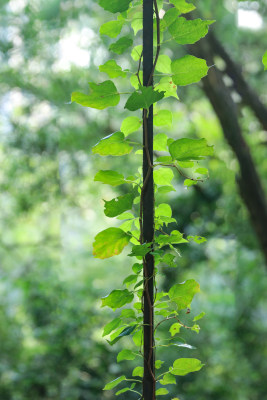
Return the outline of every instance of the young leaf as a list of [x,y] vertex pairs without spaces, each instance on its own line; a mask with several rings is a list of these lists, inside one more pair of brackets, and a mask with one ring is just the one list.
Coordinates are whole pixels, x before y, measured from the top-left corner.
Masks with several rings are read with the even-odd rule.
[[154,171],[154,180],[157,185],[172,186],[171,183],[172,180],[174,176],[173,171],[169,168],[163,167]]
[[133,44],[133,40],[130,38],[126,36],[122,37],[117,41],[109,46],[109,50],[119,55],[121,54]]
[[130,4],[132,0],[99,0],[99,5],[107,11],[114,13],[120,12],[121,13],[128,10]]
[[117,37],[120,33],[124,22],[123,20],[118,20],[120,21],[110,21],[101,25],[100,30],[100,34],[109,36],[109,37],[113,38]]
[[171,74],[171,60],[169,56],[165,55],[159,55],[157,62],[156,67],[155,69],[159,72],[169,74]]
[[156,395],[164,395],[169,393],[169,391],[165,388],[160,388],[156,390]]
[[198,41],[208,33],[208,26],[216,21],[211,21],[207,20],[205,21],[200,19],[188,20],[183,17],[178,17],[169,27],[169,31],[173,37],[176,42],[180,44],[192,44]]
[[171,67],[173,75],[172,79],[175,84],[179,86],[183,86],[191,84],[197,82],[202,78],[207,75],[208,67],[205,60],[189,55],[183,57],[172,62]]
[[168,138],[167,135],[163,133],[160,133],[154,136],[153,147],[155,151],[167,151],[167,142]]
[[187,3],[187,1],[185,0],[171,0],[171,1],[174,5],[180,12],[184,14],[189,12],[195,9],[196,7],[192,4]]
[[151,251],[151,243],[145,243],[141,245],[133,245],[131,253],[127,256],[132,256],[139,257],[137,256],[143,257],[148,253]]
[[104,212],[107,217],[115,217],[122,213],[123,212],[132,208],[133,200],[134,199],[133,194],[129,193],[126,194],[118,197],[109,201],[104,200],[105,202],[105,206]]
[[177,20],[178,16],[181,14],[179,10],[175,8],[170,8],[165,14],[163,18],[163,25],[165,29]]
[[177,94],[177,87],[174,83],[172,79],[172,77],[164,76],[166,77],[161,78],[159,83],[155,86],[155,90],[158,91],[164,91],[164,97],[175,97],[176,99],[180,99],[179,98]]
[[97,109],[101,110],[111,106],[115,106],[119,103],[120,97],[117,91],[117,89],[113,82],[108,80],[96,85],[95,83],[91,82],[89,84],[91,91],[92,92],[88,95],[78,92],[73,92],[71,97],[71,101],[79,104],[83,106]]
[[131,57],[132,57],[134,61],[139,61],[140,58],[142,53],[143,47],[142,45],[139,45],[134,47],[131,53]]
[[192,301],[195,294],[200,291],[200,286],[195,280],[191,279],[179,284],[173,285],[168,294],[171,301],[175,302],[177,305],[179,310],[185,309],[185,308],[189,307]]
[[108,295],[101,299],[102,301],[102,307],[107,306],[113,309],[114,310],[121,307],[126,304],[131,302],[132,301],[134,297],[133,293],[129,292],[127,289],[121,290],[118,289],[114,290]]
[[125,360],[133,360],[135,359],[137,355],[133,351],[126,349],[124,349],[120,351],[117,357],[117,362],[119,362]]
[[121,376],[112,381],[105,385],[104,389],[102,390],[110,390],[117,386],[120,383],[125,380],[126,380],[126,376],[122,375],[124,376]]
[[174,376],[170,373],[165,373],[167,374],[164,374],[162,379],[159,381],[161,385],[176,384],[176,380]]
[[120,326],[122,322],[120,318],[115,318],[107,324],[105,325],[102,336],[103,337],[109,334],[114,330]]
[[104,184],[108,184],[112,186],[117,186],[122,184],[125,183],[125,180],[122,174],[119,174],[118,172],[110,170],[100,170],[95,176],[94,181],[98,181],[103,183]]
[[165,126],[163,125],[171,126],[172,124],[172,112],[168,110],[160,110],[154,114],[154,125],[157,126]]
[[104,230],[96,235],[95,240],[93,244],[93,255],[97,258],[103,259],[108,258],[121,253],[124,248],[130,241],[130,236],[121,229],[119,228],[111,227]]
[[[99,66],[99,71],[102,72],[106,73],[110,78],[125,77],[127,76],[127,73],[121,70],[123,69],[117,64],[115,60],[109,60],[104,64]],[[114,22],[116,22],[115,20]]]
[[132,376],[137,376],[142,378],[143,377],[144,369],[143,367],[138,367],[134,368],[134,369],[132,373]]
[[267,50],[263,56],[262,61],[262,62],[264,66],[264,70],[267,70]]
[[199,315],[195,316],[193,320],[194,322],[203,318],[206,314],[205,312],[201,312]]
[[173,365],[170,369],[171,374],[181,376],[187,375],[189,373],[198,371],[202,368],[204,364],[201,363],[198,359],[190,358],[181,358],[174,361]]
[[155,362],[155,367],[156,369],[160,369],[162,365],[164,362],[165,361],[157,360]]
[[163,203],[158,205],[155,209],[155,217],[163,217],[161,216],[171,217],[172,215],[172,210],[169,204]]
[[150,105],[160,100],[164,97],[164,92],[158,92],[154,90],[151,86],[147,87],[141,86],[139,88],[139,92],[135,92],[131,94],[131,95],[128,99],[125,105],[125,108],[131,111],[135,111],[139,109],[149,109]]
[[100,140],[92,149],[93,154],[98,154],[102,156],[112,155],[113,156],[120,156],[128,154],[132,151],[132,146],[130,146],[128,142],[125,141],[125,137],[123,133],[121,132],[116,132],[109,135]]
[[171,231],[171,235],[159,235],[156,239],[156,241],[160,246],[161,247],[165,245],[186,243],[188,242],[187,240],[183,238],[183,234],[176,230]]
[[121,130],[125,135],[126,136],[136,131],[141,127],[142,123],[142,122],[138,117],[132,116],[124,119],[121,125]]
[[186,161],[201,160],[208,156],[213,155],[213,146],[208,146],[206,139],[193,139],[183,138],[172,142],[169,146],[169,151],[173,159],[180,161]]
[[180,323],[176,323],[172,324],[169,330],[171,334],[171,336],[173,336],[178,333],[179,333],[182,326]]

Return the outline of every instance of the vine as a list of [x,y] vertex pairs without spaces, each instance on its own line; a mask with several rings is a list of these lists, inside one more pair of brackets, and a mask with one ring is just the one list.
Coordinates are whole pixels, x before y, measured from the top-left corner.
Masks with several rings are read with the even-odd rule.
[[[103,390],[110,390],[125,381],[131,384],[117,391],[116,396],[131,390],[138,395],[137,399],[154,400],[157,396],[169,394],[166,386],[176,384],[176,377],[201,370],[203,364],[196,358],[177,358],[172,365],[165,367],[160,359],[155,360],[155,351],[158,346],[173,346],[194,348],[186,343],[177,342],[176,338],[181,329],[188,329],[198,333],[200,328],[196,322],[203,317],[204,312],[193,318],[191,325],[184,324],[181,314],[190,312],[190,306],[194,296],[200,289],[198,283],[193,279],[172,286],[168,292],[158,291],[156,281],[158,269],[165,266],[176,267],[177,245],[193,240],[198,243],[204,242],[205,238],[194,236],[185,237],[179,230],[175,229],[168,233],[164,230],[171,223],[178,224],[173,217],[171,207],[166,202],[154,206],[154,193],[167,193],[175,190],[171,182],[174,177],[173,170],[185,179],[183,184],[188,187],[208,178],[208,169],[198,166],[199,161],[213,154],[213,146],[208,146],[205,139],[182,138],[175,140],[164,133],[155,134],[152,145],[153,131],[153,117],[155,127],[172,125],[172,114],[169,110],[153,107],[168,97],[173,97],[178,101],[177,86],[185,86],[197,82],[207,74],[209,69],[205,60],[187,55],[172,61],[164,52],[167,47],[166,43],[172,40],[181,45],[193,44],[206,35],[209,27],[215,21],[206,21],[199,19],[187,19],[181,15],[193,11],[196,7],[185,0],[174,0],[167,2],[156,0],[133,1],[129,0],[99,0],[99,5],[105,10],[117,15],[117,19],[104,23],[100,28],[100,34],[114,39],[121,35],[119,39],[109,45],[109,50],[119,56],[131,49],[131,56],[136,65],[136,71],[123,70],[114,58],[99,66],[100,72],[107,74],[111,78],[100,83],[89,83],[90,91],[89,95],[78,92],[72,93],[72,101],[82,105],[100,110],[118,105],[120,99],[125,93],[119,92],[112,79],[118,79],[118,84],[129,77],[133,89],[125,103],[125,109],[134,112],[142,112],[142,116],[129,116],[123,120],[120,130],[102,139],[92,148],[92,152],[101,156],[128,156],[135,146],[139,146],[140,129],[143,125],[143,178],[138,172],[133,176],[126,177],[117,171],[109,170],[99,170],[93,180],[113,186],[128,185],[127,193],[105,202],[104,213],[108,217],[123,221],[120,226],[108,228],[97,234],[93,246],[93,253],[96,258],[104,259],[120,254],[127,245],[131,243],[131,251],[127,256],[136,258],[131,273],[122,281],[126,288],[114,290],[102,300],[102,306],[110,307],[114,311],[127,305],[132,307],[122,309],[121,313],[104,326],[103,337],[109,336],[108,342],[113,345],[125,336],[131,336],[137,350],[124,349],[118,353],[117,361],[143,359],[143,366],[135,367],[130,378],[123,375],[106,384]],[[145,67],[148,58],[149,46],[138,44],[133,48],[133,37],[138,40],[143,27],[146,10],[151,9],[151,25],[144,26],[145,35],[152,34],[151,50],[153,51],[153,32],[155,53],[151,52],[151,66]],[[172,321],[169,331],[170,336],[167,342],[154,337],[155,333],[161,324]],[[136,134],[137,140],[129,140],[128,135]],[[184,172],[185,169],[191,169],[192,175]]]

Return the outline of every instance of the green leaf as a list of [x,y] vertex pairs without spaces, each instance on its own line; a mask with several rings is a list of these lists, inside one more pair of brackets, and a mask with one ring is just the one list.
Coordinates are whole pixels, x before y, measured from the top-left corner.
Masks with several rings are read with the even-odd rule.
[[133,245],[131,253],[127,256],[143,257],[148,253],[151,251],[151,243],[145,243],[141,245]]
[[168,110],[160,110],[154,114],[154,125],[157,126],[165,126],[163,125],[171,126],[172,124],[172,112]]
[[176,21],[179,15],[181,14],[179,10],[175,8],[170,8],[165,14],[163,18],[163,24],[164,28],[166,28]]
[[133,360],[135,359],[137,355],[133,351],[126,349],[124,349],[120,351],[117,357],[117,362],[119,362],[125,360]]
[[121,290],[118,289],[114,290],[108,295],[101,299],[102,301],[102,307],[107,306],[113,309],[114,310],[121,307],[126,304],[131,302],[132,301],[134,297],[133,293],[129,292],[127,289]]
[[173,336],[178,333],[179,333],[182,326],[180,323],[175,323],[173,324],[172,324],[169,330],[169,331],[171,334],[171,336]]
[[119,215],[123,212],[132,208],[133,201],[134,197],[132,193],[128,193],[126,194],[118,197],[109,201],[104,200],[105,203],[104,208],[105,206],[104,212],[107,217],[115,217]]
[[169,204],[163,203],[158,205],[155,209],[155,218],[163,216],[170,217],[172,216],[172,210]]
[[127,287],[132,284],[135,284],[138,278],[139,277],[135,274],[136,275],[130,275],[124,279],[123,284],[125,284]]
[[191,326],[191,330],[196,332],[198,334],[200,330],[200,326],[196,324],[194,324],[192,328]]
[[154,178],[154,180],[157,185],[172,186],[171,183],[171,182],[174,177],[173,171],[169,168],[163,167],[158,169],[153,172]]
[[155,151],[167,151],[167,142],[168,138],[167,135],[163,133],[160,133],[154,136],[153,147]]
[[[133,87],[137,90],[139,89],[140,84],[138,78],[136,74],[135,74],[130,77],[130,82]],[[139,73],[139,78],[142,83],[143,77],[143,73],[141,70]]]
[[122,322],[120,318],[115,318],[107,324],[105,325],[102,336],[103,337],[109,334],[114,330],[120,326]]
[[190,240],[192,240],[199,244],[206,242],[208,240],[204,237],[198,236],[188,236],[187,238]]
[[160,369],[162,365],[164,362],[165,361],[157,360],[155,362],[155,367],[156,369]]
[[124,376],[121,376],[112,381],[105,385],[104,389],[102,390],[110,390],[117,386],[120,383],[125,380],[126,380],[126,376],[122,375]]
[[201,168],[197,168],[194,172],[202,175],[208,175],[208,170],[207,168],[199,167]]
[[173,366],[170,370],[171,374],[181,376],[187,375],[189,373],[198,371],[202,368],[204,364],[201,363],[198,359],[190,358],[181,358],[174,361]]
[[190,187],[195,185],[199,182],[198,181],[191,179],[185,179],[184,184],[184,186]]
[[112,155],[113,156],[120,156],[128,154],[132,151],[132,146],[130,146],[128,142],[125,141],[125,137],[123,133],[121,132],[116,132],[109,135],[100,140],[92,149],[93,154],[98,154],[102,156]]
[[215,22],[208,20],[204,21],[200,19],[188,20],[183,17],[178,17],[169,27],[169,31],[173,37],[176,42],[180,44],[192,44],[198,41],[208,33],[208,26]]
[[131,21],[131,26],[134,31],[135,36],[136,35],[138,31],[142,29],[143,27],[143,13],[141,12],[137,12],[132,16]]
[[144,372],[144,368],[139,366],[135,368],[134,369],[132,375],[133,376],[143,377]]
[[177,305],[179,310],[185,309],[185,308],[189,307],[192,301],[195,294],[200,291],[200,286],[194,279],[190,279],[180,284],[173,285],[168,294],[171,301],[175,302]]
[[[125,77],[127,76],[127,73],[121,70],[123,69],[117,64],[115,60],[109,60],[104,64],[99,66],[99,71],[102,72],[106,73],[110,78]],[[115,20],[114,22],[116,22]]]
[[119,228],[111,227],[104,230],[96,235],[95,240],[93,244],[93,255],[97,258],[103,259],[108,258],[121,253],[125,246],[129,243],[130,237],[129,235]]
[[106,23],[102,24],[102,25],[100,28],[100,34],[109,36],[109,37],[113,38],[117,37],[120,33],[124,22],[123,20],[118,20],[120,21],[110,21]]
[[[140,347],[142,343],[142,338],[143,336],[142,331],[141,329],[134,333],[134,335],[132,337],[134,344],[138,347]],[[138,307],[135,307],[138,311],[139,307],[141,311],[141,307],[142,305],[139,301],[138,303],[134,303],[138,305]],[[140,308],[139,306],[140,304]]]
[[195,9],[196,7],[192,4],[187,3],[187,1],[183,0],[171,0],[171,1],[178,10],[182,13],[187,13]]
[[135,383],[133,383],[130,388],[128,387],[129,388],[124,388],[116,392],[115,395],[117,396],[128,391],[129,391],[135,387]]
[[122,184],[125,183],[125,180],[123,175],[118,173],[118,172],[110,170],[100,170],[95,176],[94,181],[98,181],[103,183],[104,184],[108,184],[112,186],[117,186]]
[[89,95],[82,94],[84,93],[76,92],[72,93],[71,100],[73,102],[75,102],[83,106],[97,109],[101,110],[111,106],[115,106],[119,103],[120,97],[117,91],[117,89],[113,82],[108,80],[96,85],[95,83],[91,82],[89,84],[91,91]]
[[169,391],[165,388],[160,388],[156,390],[156,395],[164,395],[169,393]]
[[166,77],[161,78],[159,83],[155,86],[155,90],[158,91],[164,91],[164,97],[175,97],[176,99],[180,99],[179,98],[177,94],[177,87],[174,83],[172,79],[172,77],[164,76]]
[[139,61],[140,58],[142,53],[143,47],[142,45],[139,45],[134,47],[131,53],[131,57],[132,57],[134,61]]
[[151,86],[147,87],[141,86],[139,88],[139,92],[135,92],[131,94],[131,95],[128,99],[125,105],[125,108],[130,110],[131,111],[135,111],[139,109],[149,109],[150,105],[160,100],[164,97],[164,93],[155,91]]
[[138,263],[135,263],[132,267],[132,269],[135,274],[139,274],[142,270],[143,269],[143,265]]
[[123,337],[128,336],[133,332],[137,325],[133,325],[135,326],[129,326],[125,328],[121,331],[120,331],[119,335],[113,337],[111,341],[108,341],[110,345],[112,345],[116,343]]
[[172,78],[174,83],[179,86],[183,86],[191,84],[199,81],[205,76],[206,76],[209,68],[208,67],[205,60],[195,57],[191,55],[187,55],[179,59],[173,61],[171,65],[172,73],[174,74]]
[[165,373],[163,377],[160,381],[159,380],[160,384],[165,385],[172,384],[176,384],[176,380],[174,376],[170,373],[166,373],[166,375]]
[[159,55],[156,66],[155,70],[162,73],[171,74],[171,60],[169,56],[165,55]]
[[173,159],[180,161],[186,161],[201,160],[208,156],[213,155],[213,146],[208,146],[206,139],[191,139],[184,138],[176,140],[169,145],[169,151]]
[[194,320],[194,322],[203,318],[206,314],[205,312],[201,312],[201,313],[194,317],[193,322]]
[[183,234],[176,230],[171,231],[171,235],[159,235],[156,239],[156,241],[160,246],[161,247],[165,245],[172,244],[178,244],[185,243],[189,242],[187,240],[183,238]]
[[121,13],[128,10],[130,4],[132,0],[99,0],[99,5],[107,11],[114,13],[120,12]]
[[132,116],[124,119],[121,125],[121,130],[126,136],[136,131],[142,126],[142,122],[138,117]]
[[262,62],[264,66],[264,70],[267,70],[267,50],[263,56],[262,61]]
[[174,263],[175,256],[174,255],[169,253],[165,253],[161,260],[161,262],[166,264],[170,267],[175,267],[178,265]]
[[121,54],[133,44],[133,40],[130,38],[126,36],[125,36],[123,37],[122,37],[117,41],[109,46],[109,50],[119,55]]

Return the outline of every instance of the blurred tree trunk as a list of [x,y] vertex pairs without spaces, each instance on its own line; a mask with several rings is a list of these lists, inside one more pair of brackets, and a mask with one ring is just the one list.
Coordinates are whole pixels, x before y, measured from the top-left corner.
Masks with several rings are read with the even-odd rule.
[[244,104],[250,107],[261,124],[263,128],[267,130],[267,110],[254,91],[245,80],[242,74],[241,69],[231,58],[211,31],[207,37],[192,45],[188,46],[190,53],[198,57],[204,58],[210,66],[215,64],[214,57],[216,55],[220,56],[224,61],[226,66],[224,71],[219,70],[216,66],[211,67],[207,77],[202,80],[202,87],[208,98],[221,124],[224,136],[235,154],[239,164],[240,170],[237,180],[241,196],[246,206],[260,245],[267,264],[267,203],[262,184],[250,151],[243,134],[239,122],[237,105],[234,101],[232,95],[232,87],[225,86],[224,75],[228,75],[232,80],[234,89],[238,92],[242,99]]

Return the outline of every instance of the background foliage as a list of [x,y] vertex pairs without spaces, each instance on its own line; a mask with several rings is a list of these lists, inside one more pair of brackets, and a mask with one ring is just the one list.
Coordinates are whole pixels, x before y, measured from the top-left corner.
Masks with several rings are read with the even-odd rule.
[[[41,1],[12,0],[1,2],[0,55],[1,64],[0,103],[1,114],[0,157],[2,166],[0,176],[1,231],[0,248],[0,343],[0,398],[4,400],[72,399],[111,398],[111,393],[102,391],[103,384],[116,374],[127,371],[128,363],[114,364],[119,344],[110,349],[101,336],[101,328],[110,318],[110,313],[100,308],[100,297],[106,294],[129,274],[125,255],[103,262],[92,257],[92,243],[94,235],[110,223],[103,213],[99,198],[111,198],[122,193],[91,181],[97,170],[111,168],[111,162],[129,174],[138,166],[133,156],[126,165],[117,160],[94,156],[88,149],[102,137],[118,129],[126,112],[89,110],[70,103],[70,93],[103,76],[96,67],[108,60],[108,38],[100,38],[97,33],[99,26],[110,18],[95,2],[80,0],[74,2],[57,0]],[[185,190],[182,180],[176,178],[176,192],[168,196],[181,230],[188,234],[199,234],[208,238],[207,244],[182,246],[178,269],[168,269],[161,278],[161,286],[167,290],[171,283],[194,277],[203,289],[194,303],[194,312],[206,311],[199,336],[188,333],[188,340],[198,348],[193,354],[207,364],[198,374],[179,379],[178,395],[181,399],[252,400],[262,399],[267,391],[265,375],[267,350],[265,337],[267,328],[266,307],[267,280],[263,257],[235,182],[238,166],[232,151],[224,139],[220,125],[200,87],[195,85],[179,90],[181,101],[176,107],[173,127],[164,129],[176,139],[180,137],[205,138],[215,146],[216,154],[208,163],[211,180]],[[266,48],[266,7],[263,2],[241,2],[202,0],[199,5],[204,17],[218,20],[213,29],[235,60],[242,66],[245,78],[256,90],[263,102],[267,102],[265,90],[267,78],[261,60]],[[241,124],[266,190],[266,134],[250,111],[240,103]],[[259,13],[263,24],[256,29],[238,28],[238,7]],[[124,59],[124,68],[129,67],[130,59]]]

